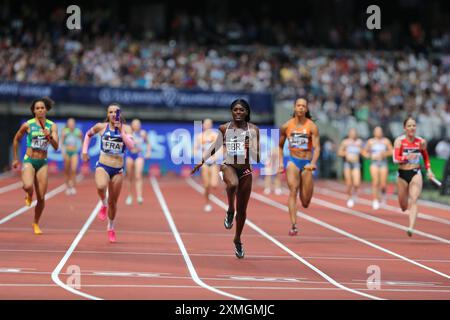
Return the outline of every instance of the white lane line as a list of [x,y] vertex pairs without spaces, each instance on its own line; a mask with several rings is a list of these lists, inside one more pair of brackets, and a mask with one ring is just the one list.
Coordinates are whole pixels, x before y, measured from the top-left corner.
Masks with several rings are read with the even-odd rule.
[[[377,300],[384,300],[384,299],[371,295],[349,288],[343,285],[332,278],[304,259],[277,240],[264,231],[248,219],[247,218],[246,224],[272,242],[280,248],[286,252],[318,274],[323,278],[333,285],[341,289],[364,297]],[[203,193],[203,188],[191,178],[185,179],[189,185],[194,189],[200,193]],[[210,194],[210,199],[219,206],[226,210],[228,209],[226,204],[215,196]]]
[[[450,276],[444,273],[424,265],[406,257],[378,245],[367,240],[363,239],[341,229],[320,220],[312,217],[300,211],[297,211],[297,216],[328,229],[350,238],[357,241],[365,244],[371,247],[384,252],[388,254],[415,265],[419,267],[439,275],[448,279],[450,279]],[[271,199],[257,193],[252,192],[251,198],[252,197],[262,202],[277,208],[284,211],[288,212],[288,207],[277,202]]]
[[423,199],[419,199],[419,204],[423,204],[423,205],[439,209],[448,210],[450,210],[450,206],[449,205],[441,204],[443,203],[438,203]]
[[[372,221],[395,228],[405,231],[409,229],[407,227],[390,221],[367,214],[362,212],[337,205],[331,202],[316,198],[312,198],[312,202],[324,207],[330,208],[343,213],[359,217],[368,220]],[[425,232],[415,229],[414,230],[415,234],[447,244],[450,244],[450,240]]]
[[6,192],[14,190],[20,188],[22,186],[22,182],[20,181],[0,188],[0,194],[6,193]]
[[[243,275],[218,275],[215,277],[207,277],[202,279],[210,281],[229,282],[237,281],[241,283],[288,283],[292,285],[301,284],[327,285],[330,283],[326,281],[313,281],[306,278],[299,278],[278,276],[264,276],[266,277]],[[183,280],[192,280],[191,276],[178,276],[161,273],[148,274],[150,273],[139,273],[131,272],[127,273],[123,272],[99,272],[88,272],[86,271],[79,274],[84,278],[106,278],[124,277],[122,278],[145,280],[143,279],[160,280],[172,279]],[[408,286],[421,287],[425,288],[430,287],[434,289],[450,289],[450,287],[436,282],[419,282],[400,280],[390,280],[386,281],[381,281],[380,284],[382,287],[389,286],[393,287],[397,286],[402,287]],[[350,281],[341,284],[357,286],[364,289],[367,288],[367,280],[362,280],[354,279]],[[44,276],[52,274],[49,272],[22,272],[19,273],[24,276],[29,275],[40,275]],[[68,273],[59,273],[62,275],[71,275]]]
[[[314,190],[323,195],[332,196],[339,199],[346,200],[348,199],[348,196],[342,193],[328,189],[317,187],[315,187]],[[430,215],[418,212],[418,217],[423,219],[432,221],[444,224],[450,225],[450,220],[443,218]],[[380,207],[403,215],[408,215],[408,212],[401,212],[400,208],[396,207],[386,204],[381,204]],[[372,202],[366,199],[360,198],[356,198],[356,202],[362,204],[369,206],[372,206]]]
[[[0,220],[0,225],[24,213],[32,208],[36,206],[37,202],[35,199],[30,206],[24,206],[21,208],[15,211],[4,218]],[[65,190],[66,187],[64,183],[58,187],[52,190],[45,195],[45,199],[47,200],[53,197],[61,192]]]
[[[110,284],[90,284],[88,285],[83,285],[84,287],[95,288],[155,288],[178,289],[199,289],[199,286],[187,285],[142,285],[126,284],[122,285]],[[311,287],[261,287],[236,286],[219,286],[216,288],[225,289],[248,290],[292,290],[303,291],[301,290],[310,291],[337,291],[342,289],[332,287],[328,288],[318,287],[317,288]],[[413,289],[385,289],[381,288],[378,292],[411,292],[434,293],[450,293],[450,290],[435,290]],[[0,283],[0,287],[54,287],[57,285],[51,284],[6,284]],[[372,291],[374,290],[362,288],[361,291]]]
[[91,213],[89,217],[77,235],[67,251],[57,266],[53,271],[51,277],[54,282],[59,286],[68,291],[81,296],[88,299],[97,300],[102,300],[101,298],[91,295],[87,294],[76,289],[62,282],[59,277],[59,274],[73,252],[95,218],[97,213],[101,206],[101,202],[100,200]]
[[4,178],[6,178],[14,175],[14,171],[12,170],[8,171],[5,172],[1,173],[0,174],[0,180]]
[[[167,256],[182,256],[182,254],[177,252],[176,253],[160,252],[151,252],[115,251],[84,251],[75,250],[74,252],[78,254],[92,254],[97,255],[101,254],[112,255],[144,255]],[[370,260],[377,261],[396,261],[399,259],[393,258],[368,257],[346,256],[304,256],[305,259],[326,260],[357,260],[366,261]],[[48,250],[44,249],[40,250],[31,250],[9,249],[0,249],[0,252],[14,252],[41,253],[64,253],[67,251],[61,250]],[[248,257],[267,259],[292,259],[291,255],[280,255],[258,254],[248,255]],[[201,253],[190,253],[190,256],[209,257],[234,257],[234,254]],[[421,262],[444,263],[450,263],[450,260],[446,259],[415,259],[415,261]]]
[[206,289],[214,292],[221,295],[234,299],[243,300],[248,300],[242,297],[225,292],[214,287],[210,286],[202,281],[199,277],[191,260],[178,231],[171,214],[169,210],[163,195],[160,189],[157,181],[154,177],[150,177],[150,181],[153,189],[162,209],[174,236],[177,243],[182,253],[190,274],[195,283],[202,287]]
[[[431,201],[423,199],[418,199],[419,204],[423,204],[425,206],[441,209],[448,210],[450,210],[450,205],[448,205],[441,203]],[[344,192],[346,191],[345,186],[337,182],[328,180],[324,183],[331,188],[336,189],[334,190]],[[363,188],[362,192],[366,195],[371,195],[370,187],[369,187],[364,190]],[[394,195],[390,195],[388,199],[395,200],[397,199]]]
[[[30,206],[24,206],[21,208],[15,211],[4,218],[0,220],[0,225],[22,214],[28,210],[36,206],[37,202],[35,199]],[[63,184],[58,187],[46,193],[45,198],[47,200],[53,197],[59,193],[65,190],[66,188],[65,184]],[[81,181],[84,178],[81,174],[76,177],[77,182]]]
[[[435,241],[421,238],[419,240],[417,237],[413,239],[409,238],[375,237],[370,237],[365,238],[372,241],[379,241],[391,243],[409,243],[407,244],[415,243],[426,244],[435,243]],[[308,236],[304,236],[303,239],[318,242],[328,243],[336,241],[345,240],[345,237],[326,237]],[[139,231],[126,231],[121,231],[121,234],[141,235],[145,236],[160,235],[166,235],[172,237],[170,230],[167,232],[161,232],[149,231],[145,232]],[[50,228],[46,227],[46,234],[65,233],[77,232],[80,229],[68,229]],[[202,232],[203,237],[224,238],[229,238],[229,234],[223,233],[214,233]],[[7,227],[2,229],[2,231],[21,232],[29,230],[28,228],[22,227],[18,228]],[[276,235],[278,239],[292,239],[292,237],[287,235],[284,232]],[[179,232],[184,237],[191,237],[189,236],[197,237],[198,233]],[[90,233],[104,233],[104,229],[99,229],[91,228]],[[263,238],[263,236],[256,234],[251,234],[245,236],[248,238]]]

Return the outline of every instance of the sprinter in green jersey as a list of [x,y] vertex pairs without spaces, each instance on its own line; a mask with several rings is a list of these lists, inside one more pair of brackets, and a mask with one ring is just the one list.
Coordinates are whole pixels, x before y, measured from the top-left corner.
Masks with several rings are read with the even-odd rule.
[[72,118],[68,118],[66,126],[62,131],[61,136],[62,145],[61,143],[61,150],[64,160],[66,191],[66,195],[72,195],[76,194],[75,184],[76,180],[75,178],[79,160],[79,153],[81,149],[82,141],[82,133],[80,129],[76,127],[76,121]]
[[23,136],[27,133],[27,146],[26,153],[23,160],[22,175],[23,188],[26,193],[25,202],[26,206],[31,206],[33,195],[33,185],[35,189],[37,201],[35,208],[34,220],[32,226],[35,234],[43,234],[39,227],[39,223],[45,204],[45,195],[47,190],[48,178],[47,153],[48,146],[50,145],[57,151],[59,143],[56,124],[46,118],[46,114],[52,107],[54,103],[49,97],[43,98],[34,100],[31,105],[31,111],[34,117],[21,125],[14,138],[13,145],[13,168],[17,168],[20,166],[19,155],[19,144]]

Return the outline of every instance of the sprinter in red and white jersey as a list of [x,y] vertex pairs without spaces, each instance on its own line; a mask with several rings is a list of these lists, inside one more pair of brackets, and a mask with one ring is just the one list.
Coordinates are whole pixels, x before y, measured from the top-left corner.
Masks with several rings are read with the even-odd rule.
[[397,185],[398,189],[398,201],[403,212],[409,209],[409,227],[407,231],[408,236],[412,236],[413,231],[418,211],[417,201],[422,191],[423,180],[421,172],[420,161],[422,157],[427,173],[427,177],[434,180],[434,175],[432,171],[427,150],[427,144],[426,140],[420,137],[416,136],[416,122],[414,118],[410,116],[404,122],[404,126],[405,134],[397,138],[394,143],[394,149],[393,158],[394,162],[399,164]]

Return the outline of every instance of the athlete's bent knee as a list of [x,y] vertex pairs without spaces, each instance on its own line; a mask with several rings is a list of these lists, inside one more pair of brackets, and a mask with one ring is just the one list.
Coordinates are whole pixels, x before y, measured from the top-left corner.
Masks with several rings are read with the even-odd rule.
[[308,208],[310,204],[311,201],[302,201],[304,200],[301,201],[303,208]]
[[293,195],[297,195],[299,191],[299,188],[297,187],[289,187],[290,194]]

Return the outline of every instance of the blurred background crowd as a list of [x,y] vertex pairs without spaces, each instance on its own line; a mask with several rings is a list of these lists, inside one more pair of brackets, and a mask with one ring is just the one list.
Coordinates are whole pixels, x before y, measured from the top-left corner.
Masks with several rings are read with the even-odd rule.
[[[0,10],[0,81],[63,84],[78,86],[97,86],[151,89],[177,88],[219,92],[228,91],[269,93],[273,96],[275,112],[280,101],[291,101],[298,96],[307,96],[315,117],[321,121],[364,122],[368,133],[375,125],[383,125],[388,136],[397,134],[386,125],[391,122],[401,122],[410,112],[417,117],[419,125],[435,128],[430,135],[432,140],[430,153],[445,156],[449,148],[450,120],[450,3],[445,1],[395,0],[387,2],[374,1],[334,0],[291,2],[262,0],[257,3],[236,1],[200,0],[195,5],[170,1],[151,1],[145,4],[140,1],[80,1],[82,30],[67,30],[66,23],[68,2],[32,2],[4,0]],[[381,30],[370,30],[366,28],[367,6],[377,3],[381,9]]]

